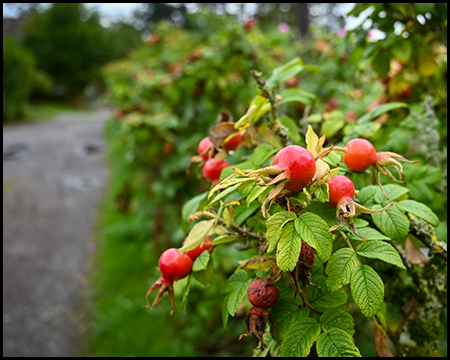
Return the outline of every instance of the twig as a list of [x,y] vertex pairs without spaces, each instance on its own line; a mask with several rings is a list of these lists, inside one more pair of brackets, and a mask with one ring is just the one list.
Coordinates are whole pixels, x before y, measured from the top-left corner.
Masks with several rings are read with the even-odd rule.
[[270,129],[274,131],[280,138],[284,146],[292,145],[292,143],[288,135],[286,127],[280,122],[278,116],[278,112],[276,102],[276,96],[274,91],[268,88],[267,88],[265,80],[262,76],[261,72],[255,70],[251,70],[251,75],[255,80],[259,88],[267,98],[271,104],[271,108],[272,122],[269,122]]

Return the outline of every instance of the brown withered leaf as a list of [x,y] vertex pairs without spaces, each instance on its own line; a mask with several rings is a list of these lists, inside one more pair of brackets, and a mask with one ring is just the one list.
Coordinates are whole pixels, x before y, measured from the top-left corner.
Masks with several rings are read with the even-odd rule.
[[235,128],[234,127],[234,123],[226,122],[221,122],[213,127],[210,131],[208,135],[209,138],[213,144],[216,149],[221,147],[224,141],[228,136],[237,132]]
[[231,113],[227,110],[222,110],[219,114],[216,120],[217,123],[232,123],[233,121],[233,117]]
[[276,263],[276,258],[271,256],[261,256],[255,257],[250,259],[239,267],[242,269],[258,269],[266,272],[271,268],[271,274],[266,280],[267,283],[275,282],[279,279],[281,275],[281,271],[278,267]]
[[420,268],[424,267],[424,266],[429,260],[429,258],[420,251],[421,250],[416,249],[409,237],[407,237],[405,243],[405,251],[407,255],[408,258],[412,264]]
[[386,335],[382,326],[378,325],[377,326],[375,330],[373,338],[374,344],[375,349],[379,357],[393,357],[393,355],[387,344],[386,339]]

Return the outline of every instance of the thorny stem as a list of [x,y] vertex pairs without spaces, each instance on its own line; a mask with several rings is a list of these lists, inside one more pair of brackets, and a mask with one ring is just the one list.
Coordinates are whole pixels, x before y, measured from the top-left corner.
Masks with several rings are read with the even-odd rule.
[[268,88],[267,88],[265,79],[262,77],[262,73],[256,70],[251,70],[251,75],[255,80],[259,88],[268,99],[271,105],[271,109],[272,121],[268,124],[271,130],[275,132],[280,138],[284,147],[292,144],[292,143],[287,133],[287,130],[283,124],[279,120],[278,116],[278,112],[276,102],[276,96],[274,91]]

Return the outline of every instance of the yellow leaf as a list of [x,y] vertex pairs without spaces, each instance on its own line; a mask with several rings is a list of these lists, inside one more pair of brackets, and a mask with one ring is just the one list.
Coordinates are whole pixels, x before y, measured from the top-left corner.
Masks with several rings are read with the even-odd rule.
[[317,154],[316,146],[318,145],[319,141],[319,139],[317,135],[314,131],[311,125],[308,125],[308,129],[306,135],[306,139],[305,139],[307,146],[307,150],[308,150],[312,153],[315,158]]
[[428,77],[434,75],[437,70],[438,66],[434,57],[432,54],[419,54],[417,64],[417,70],[419,74],[425,77]]

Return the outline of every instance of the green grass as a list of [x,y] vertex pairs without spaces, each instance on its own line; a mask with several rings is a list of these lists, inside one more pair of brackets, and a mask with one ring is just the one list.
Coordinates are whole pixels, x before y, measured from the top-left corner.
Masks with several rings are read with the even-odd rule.
[[86,107],[79,107],[67,104],[61,103],[52,103],[48,103],[34,104],[28,104],[25,109],[25,113],[23,121],[32,122],[53,120],[57,116],[68,113],[81,113],[91,111]]
[[193,347],[178,334],[179,327],[186,315],[180,311],[171,317],[168,315],[169,304],[166,296],[162,301],[165,311],[157,307],[152,310],[141,308],[145,303],[145,295],[152,282],[157,280],[158,274],[156,267],[158,256],[153,253],[149,237],[151,223],[144,215],[131,210],[126,215],[119,212],[116,203],[116,195],[122,187],[127,176],[133,173],[134,169],[124,160],[122,143],[114,136],[113,121],[107,124],[105,132],[109,149],[110,184],[101,209],[101,215],[97,254],[95,255],[94,274],[92,280],[89,343],[86,356],[199,356]]
[[[180,305],[186,281],[183,279],[175,283],[175,313],[170,317],[170,306],[166,293],[161,301],[162,309],[157,306],[151,310],[143,308],[147,291],[160,275],[156,268],[160,253],[168,246],[160,244],[161,250],[155,251],[154,247],[152,214],[158,211],[146,192],[138,186],[133,186],[133,193],[129,211],[125,214],[118,211],[117,196],[129,180],[139,183],[143,171],[126,161],[126,147],[122,137],[118,136],[117,129],[120,125],[112,119],[106,123],[105,134],[108,147],[109,184],[100,212],[97,252],[94,256],[94,274],[91,279],[88,344],[86,349],[80,350],[82,356],[157,356],[249,356],[257,342],[255,338],[247,338],[237,342],[239,335],[245,331],[244,319],[245,312],[230,318],[226,329],[222,329],[221,308],[224,296],[221,292],[229,275],[235,269],[236,263],[225,267],[226,259],[242,259],[250,257],[248,253],[228,247],[218,247],[212,254],[216,269],[213,282],[208,287],[192,280],[186,312],[182,310]],[[152,294],[149,299],[151,303],[156,295]]]

